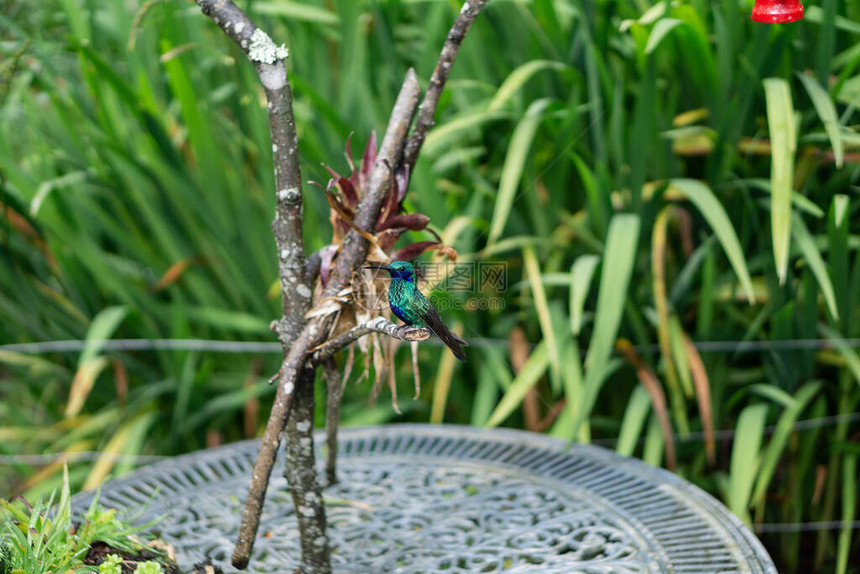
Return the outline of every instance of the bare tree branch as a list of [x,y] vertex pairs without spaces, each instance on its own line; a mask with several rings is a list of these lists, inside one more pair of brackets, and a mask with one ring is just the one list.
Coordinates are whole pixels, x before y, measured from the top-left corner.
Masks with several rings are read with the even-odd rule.
[[241,49],[253,64],[266,93],[268,117],[271,136],[277,199],[276,215],[272,224],[277,248],[283,299],[283,317],[279,322],[277,333],[285,351],[302,328],[304,316],[310,306],[312,291],[306,275],[306,261],[302,230],[302,196],[300,163],[291,92],[284,60],[289,54],[285,46],[277,46],[268,35],[254,24],[243,11],[230,0],[196,0],[201,10],[217,24]]
[[394,324],[381,317],[377,317],[357,326],[326,343],[311,356],[312,364],[318,365],[361,337],[372,332],[379,332],[401,340],[418,342],[427,340],[432,333],[425,328]]
[[307,348],[303,353],[300,344],[295,344],[281,368],[275,400],[261,443],[244,507],[236,545],[232,559],[233,566],[243,570],[248,564],[258,528],[268,483],[280,442],[281,433],[285,426],[292,405],[298,379],[299,369],[295,366],[297,361],[303,361]]
[[[238,569],[247,566],[258,527],[265,494],[282,432],[290,418],[287,433],[292,439],[288,446],[291,460],[300,466],[290,479],[302,531],[303,571],[330,572],[330,562],[323,507],[313,462],[312,423],[313,403],[313,368],[308,368],[311,350],[321,343],[329,331],[334,316],[323,314],[307,319],[312,293],[311,284],[318,268],[316,261],[307,262],[302,237],[302,197],[297,138],[292,108],[292,98],[284,60],[289,54],[284,46],[278,46],[230,0],[196,0],[201,8],[242,50],[253,64],[266,92],[275,169],[277,205],[273,226],[279,261],[279,274],[283,295],[283,315],[275,327],[285,353],[274,404],[261,444],[243,514],[233,562]],[[421,108],[418,124],[407,148],[407,136],[418,106],[419,90],[414,70],[408,71],[394,108],[366,190],[357,210],[354,222],[359,229],[372,234],[389,185],[390,171],[413,166],[428,131],[432,126],[436,107],[451,65],[467,30],[488,0],[467,1],[450,32]],[[336,259],[321,300],[330,300],[350,282],[353,274],[364,262],[370,244],[354,229],[349,232]],[[408,340],[424,340],[430,335],[422,330],[371,321],[347,333],[313,355],[313,364],[317,364],[362,335],[377,331]],[[296,417],[288,416],[294,408]]]
[[330,357],[323,362],[324,371],[327,390],[326,419],[326,481],[328,486],[334,485],[337,481],[336,463],[338,447],[337,439],[343,387],[339,370],[334,359]]
[[465,36],[472,24],[489,0],[466,0],[459,14],[450,30],[436,66],[429,82],[428,88],[420,107],[415,129],[409,140],[405,151],[403,165],[408,166],[412,171],[427,134],[435,123],[435,114],[442,91],[447,81],[451,67],[458,53]]
[[[261,444],[244,509],[238,538],[232,561],[234,566],[241,569],[247,567],[257,531],[268,482],[277,453],[281,432],[285,427],[298,381],[298,371],[307,360],[310,350],[321,343],[331,325],[332,315],[314,317],[307,321],[289,351],[281,369],[277,393]],[[417,107],[418,87],[414,73],[410,69],[392,113],[374,173],[380,169],[387,170],[381,160],[391,157],[401,157],[406,141],[406,134]],[[364,262],[369,244],[358,233],[351,231],[338,257],[326,291],[321,296],[322,301],[341,290],[349,281],[353,272]],[[384,197],[384,190],[370,186],[362,206],[369,196],[374,198],[377,215]],[[365,218],[376,223],[368,214]]]
[[313,435],[314,427],[315,396],[314,387],[314,369],[307,368],[302,371],[296,391],[295,405],[286,425],[286,436],[290,438],[285,445],[285,466],[284,475],[289,484],[299,528],[302,560],[301,567],[298,571],[304,574],[331,574],[330,551],[326,520],[325,507],[323,503],[316,465]]
[[240,48],[253,64],[266,93],[276,185],[276,215],[272,224],[278,256],[284,315],[276,324],[275,330],[284,349],[285,357],[275,402],[262,442],[245,506],[233,562],[238,569],[247,566],[257,529],[273,461],[278,449],[281,434],[292,406],[294,393],[299,383],[299,367],[314,342],[309,340],[301,344],[292,345],[305,323],[304,317],[310,307],[312,291],[306,268],[307,264],[303,242],[302,223],[303,213],[300,164],[291,91],[284,59],[289,55],[285,47],[276,45],[267,34],[260,29],[230,0],[197,0],[201,10],[219,26]]
[[[377,160],[363,196],[357,208],[357,213],[354,221],[355,225],[366,232],[373,233],[377,219],[388,189],[391,170],[396,171],[401,166],[409,129],[416,111],[420,94],[417,78],[414,70],[409,68],[391,114],[388,126],[377,156]],[[335,260],[323,298],[333,297],[350,282],[353,273],[365,260],[369,243],[353,228],[347,235]]]

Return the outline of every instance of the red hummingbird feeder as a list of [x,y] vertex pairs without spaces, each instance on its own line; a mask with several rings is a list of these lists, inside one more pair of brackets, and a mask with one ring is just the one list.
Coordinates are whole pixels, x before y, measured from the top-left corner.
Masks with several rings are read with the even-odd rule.
[[799,0],[755,0],[755,4],[752,11],[751,20],[762,23],[785,23],[797,21],[803,18],[804,10],[803,6]]

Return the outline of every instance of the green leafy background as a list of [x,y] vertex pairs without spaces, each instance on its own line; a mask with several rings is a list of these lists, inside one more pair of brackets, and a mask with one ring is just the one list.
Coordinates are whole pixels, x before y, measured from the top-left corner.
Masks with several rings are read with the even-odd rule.
[[[347,387],[342,419],[346,425],[427,420],[541,430],[570,440],[593,441],[675,471],[720,498],[749,525],[845,521],[843,528],[762,534],[781,572],[857,572],[860,553],[855,529],[860,386],[860,277],[858,196],[860,72],[860,0],[808,2],[804,20],[787,26],[750,23],[751,1],[492,0],[463,45],[411,184],[406,207],[425,213],[464,260],[506,264],[507,290],[441,293],[445,319],[474,341],[462,367],[440,346],[421,345],[422,395],[395,414],[385,395],[368,404],[372,378]],[[91,487],[134,468],[142,459],[115,455],[173,455],[257,434],[266,420],[278,354],[179,350],[120,351],[104,345],[103,339],[189,339],[274,341],[267,324],[278,315],[276,258],[269,225],[274,213],[273,174],[263,92],[242,53],[188,1],[111,2],[92,0],[5,0],[0,25],[0,344],[69,340],[87,341],[81,351],[29,354],[0,347],[0,495],[36,495],[60,484],[59,459],[27,460],[21,454],[83,453],[69,466],[72,485]],[[239,3],[289,50],[304,180],[328,181],[321,162],[347,173],[344,144],[354,131],[352,150],[362,150],[372,130],[381,131],[408,66],[426,83],[460,3],[446,0],[263,0]],[[324,194],[310,185],[305,190],[305,239],[309,250],[327,245],[331,232]],[[406,347],[396,360],[401,396],[409,396],[411,365]],[[692,342],[724,342],[692,352]],[[475,302],[490,298],[501,303],[485,309]]]

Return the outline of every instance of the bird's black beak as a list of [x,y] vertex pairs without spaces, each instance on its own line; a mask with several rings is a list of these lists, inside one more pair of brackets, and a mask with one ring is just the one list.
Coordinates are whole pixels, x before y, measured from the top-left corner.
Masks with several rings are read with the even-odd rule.
[[388,271],[390,267],[386,266],[367,265],[362,268],[367,269],[379,269]]

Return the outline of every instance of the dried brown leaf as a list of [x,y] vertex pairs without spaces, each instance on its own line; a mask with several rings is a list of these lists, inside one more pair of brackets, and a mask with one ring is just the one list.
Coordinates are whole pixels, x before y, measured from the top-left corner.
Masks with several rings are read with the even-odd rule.
[[699,353],[689,337],[685,332],[684,341],[688,356],[688,364],[692,376],[705,437],[706,454],[708,462],[712,467],[715,463],[715,438],[709,380],[706,369]]
[[389,184],[385,199],[377,220],[377,227],[382,222],[397,214],[400,209],[400,203],[398,199],[398,193],[396,187],[396,181],[389,162],[384,160],[385,166],[387,167],[389,175]]
[[128,373],[123,363],[118,359],[114,358],[110,360],[113,368],[117,401],[120,407],[124,407],[127,399],[129,385],[128,384]]
[[[511,363],[515,374],[518,374],[527,360],[530,354],[530,349],[523,330],[518,324],[511,331],[508,340],[508,344]],[[536,390],[533,385],[527,392],[522,404],[525,425],[528,430],[536,431],[538,425],[540,420],[540,412],[539,397]]]
[[178,281],[196,259],[197,258],[189,257],[180,260],[171,265],[153,286],[154,291],[161,291]]
[[639,380],[646,389],[651,399],[653,408],[658,418],[665,443],[667,467],[671,470],[675,470],[676,459],[673,435],[669,418],[665,394],[656,376],[639,357],[628,340],[621,338],[616,343],[616,347],[635,369]]
[[441,255],[446,257],[453,262],[456,262],[458,257],[458,252],[451,246],[446,245],[442,245],[442,246],[438,248],[438,253]]

